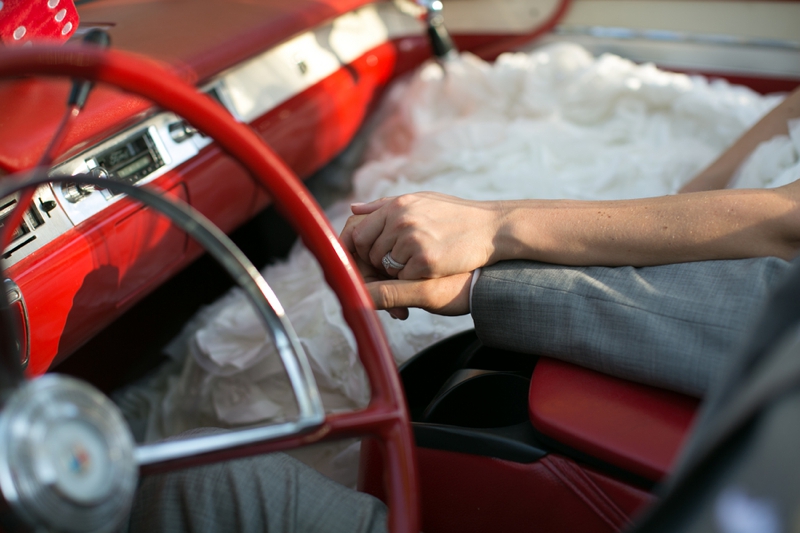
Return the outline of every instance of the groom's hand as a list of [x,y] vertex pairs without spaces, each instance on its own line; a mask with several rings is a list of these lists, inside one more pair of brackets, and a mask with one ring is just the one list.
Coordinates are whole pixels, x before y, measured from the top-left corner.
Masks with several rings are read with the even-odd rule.
[[463,315],[469,313],[469,298],[472,273],[470,272],[435,279],[413,280],[367,280],[367,288],[377,309],[385,309],[395,318],[406,319],[408,315],[408,307],[414,307],[421,308],[431,313],[448,316]]

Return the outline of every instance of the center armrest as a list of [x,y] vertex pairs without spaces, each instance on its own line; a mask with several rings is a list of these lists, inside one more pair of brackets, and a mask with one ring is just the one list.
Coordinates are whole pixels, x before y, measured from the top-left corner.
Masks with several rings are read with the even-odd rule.
[[668,473],[694,418],[700,400],[677,393],[631,382],[553,359],[541,358],[533,373],[529,395],[529,412],[532,425],[541,434],[572,449],[653,481],[658,481]]

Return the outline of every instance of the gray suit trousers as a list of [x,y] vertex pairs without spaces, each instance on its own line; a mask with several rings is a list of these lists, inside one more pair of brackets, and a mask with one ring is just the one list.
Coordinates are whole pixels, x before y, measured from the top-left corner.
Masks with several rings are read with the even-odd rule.
[[503,262],[483,269],[472,293],[472,314],[479,338],[487,345],[531,354],[546,355],[612,375],[701,397],[716,381],[752,328],[769,294],[790,267],[790,263],[776,258],[695,262],[651,267],[567,267],[524,261]]
[[[288,455],[275,453],[149,476],[142,479],[131,513],[129,533],[349,533],[386,533],[387,510],[383,503],[372,496],[351,490],[327,478]],[[220,431],[208,428],[187,432],[178,438]]]

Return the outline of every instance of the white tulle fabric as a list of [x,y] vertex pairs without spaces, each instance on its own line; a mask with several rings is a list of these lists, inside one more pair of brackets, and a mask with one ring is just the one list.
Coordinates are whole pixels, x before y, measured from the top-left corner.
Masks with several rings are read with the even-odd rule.
[[[349,203],[424,190],[437,191],[472,199],[533,198],[617,199],[671,194],[677,190],[779,101],[779,96],[765,97],[726,82],[665,72],[650,64],[638,65],[611,54],[595,58],[578,46],[560,43],[528,53],[504,54],[493,65],[467,54],[445,67],[430,62],[392,88],[378,114],[383,118],[371,135],[364,163],[353,176],[353,196],[327,210],[335,229],[341,229],[349,213]],[[232,426],[279,419],[293,414],[295,405],[275,349],[240,291],[235,290],[200,313],[170,350],[184,364],[181,373],[164,381],[165,394],[153,406],[147,430],[148,441],[201,425]],[[369,397],[368,385],[356,356],[354,339],[342,319],[338,302],[322,279],[321,268],[301,244],[297,244],[285,262],[265,268],[264,275],[282,302],[310,359],[328,412],[366,405]],[[780,136],[762,145],[737,173],[736,187],[770,187],[800,178],[800,122],[792,124],[791,136]],[[385,312],[380,315],[396,360],[399,364],[426,346],[472,325],[470,317],[444,318],[413,310],[408,321],[393,320]],[[335,465],[334,452],[321,452],[315,460]]]

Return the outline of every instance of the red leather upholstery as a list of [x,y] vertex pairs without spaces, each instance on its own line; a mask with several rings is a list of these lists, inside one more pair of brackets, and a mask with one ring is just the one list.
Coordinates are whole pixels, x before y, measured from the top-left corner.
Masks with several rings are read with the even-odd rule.
[[[524,464],[479,456],[422,448],[417,448],[422,506],[422,530],[427,533],[516,532],[558,533],[569,532],[594,533],[619,531],[629,524],[632,516],[653,498],[644,490],[627,485],[555,454],[551,454],[537,462]],[[380,497],[380,455],[371,443],[365,442],[362,448],[361,489]]]
[[699,400],[676,393],[633,383],[552,359],[543,358],[538,362],[532,377],[529,399],[529,410],[532,423],[539,432],[577,450],[654,481],[660,480],[669,470],[694,416]]

